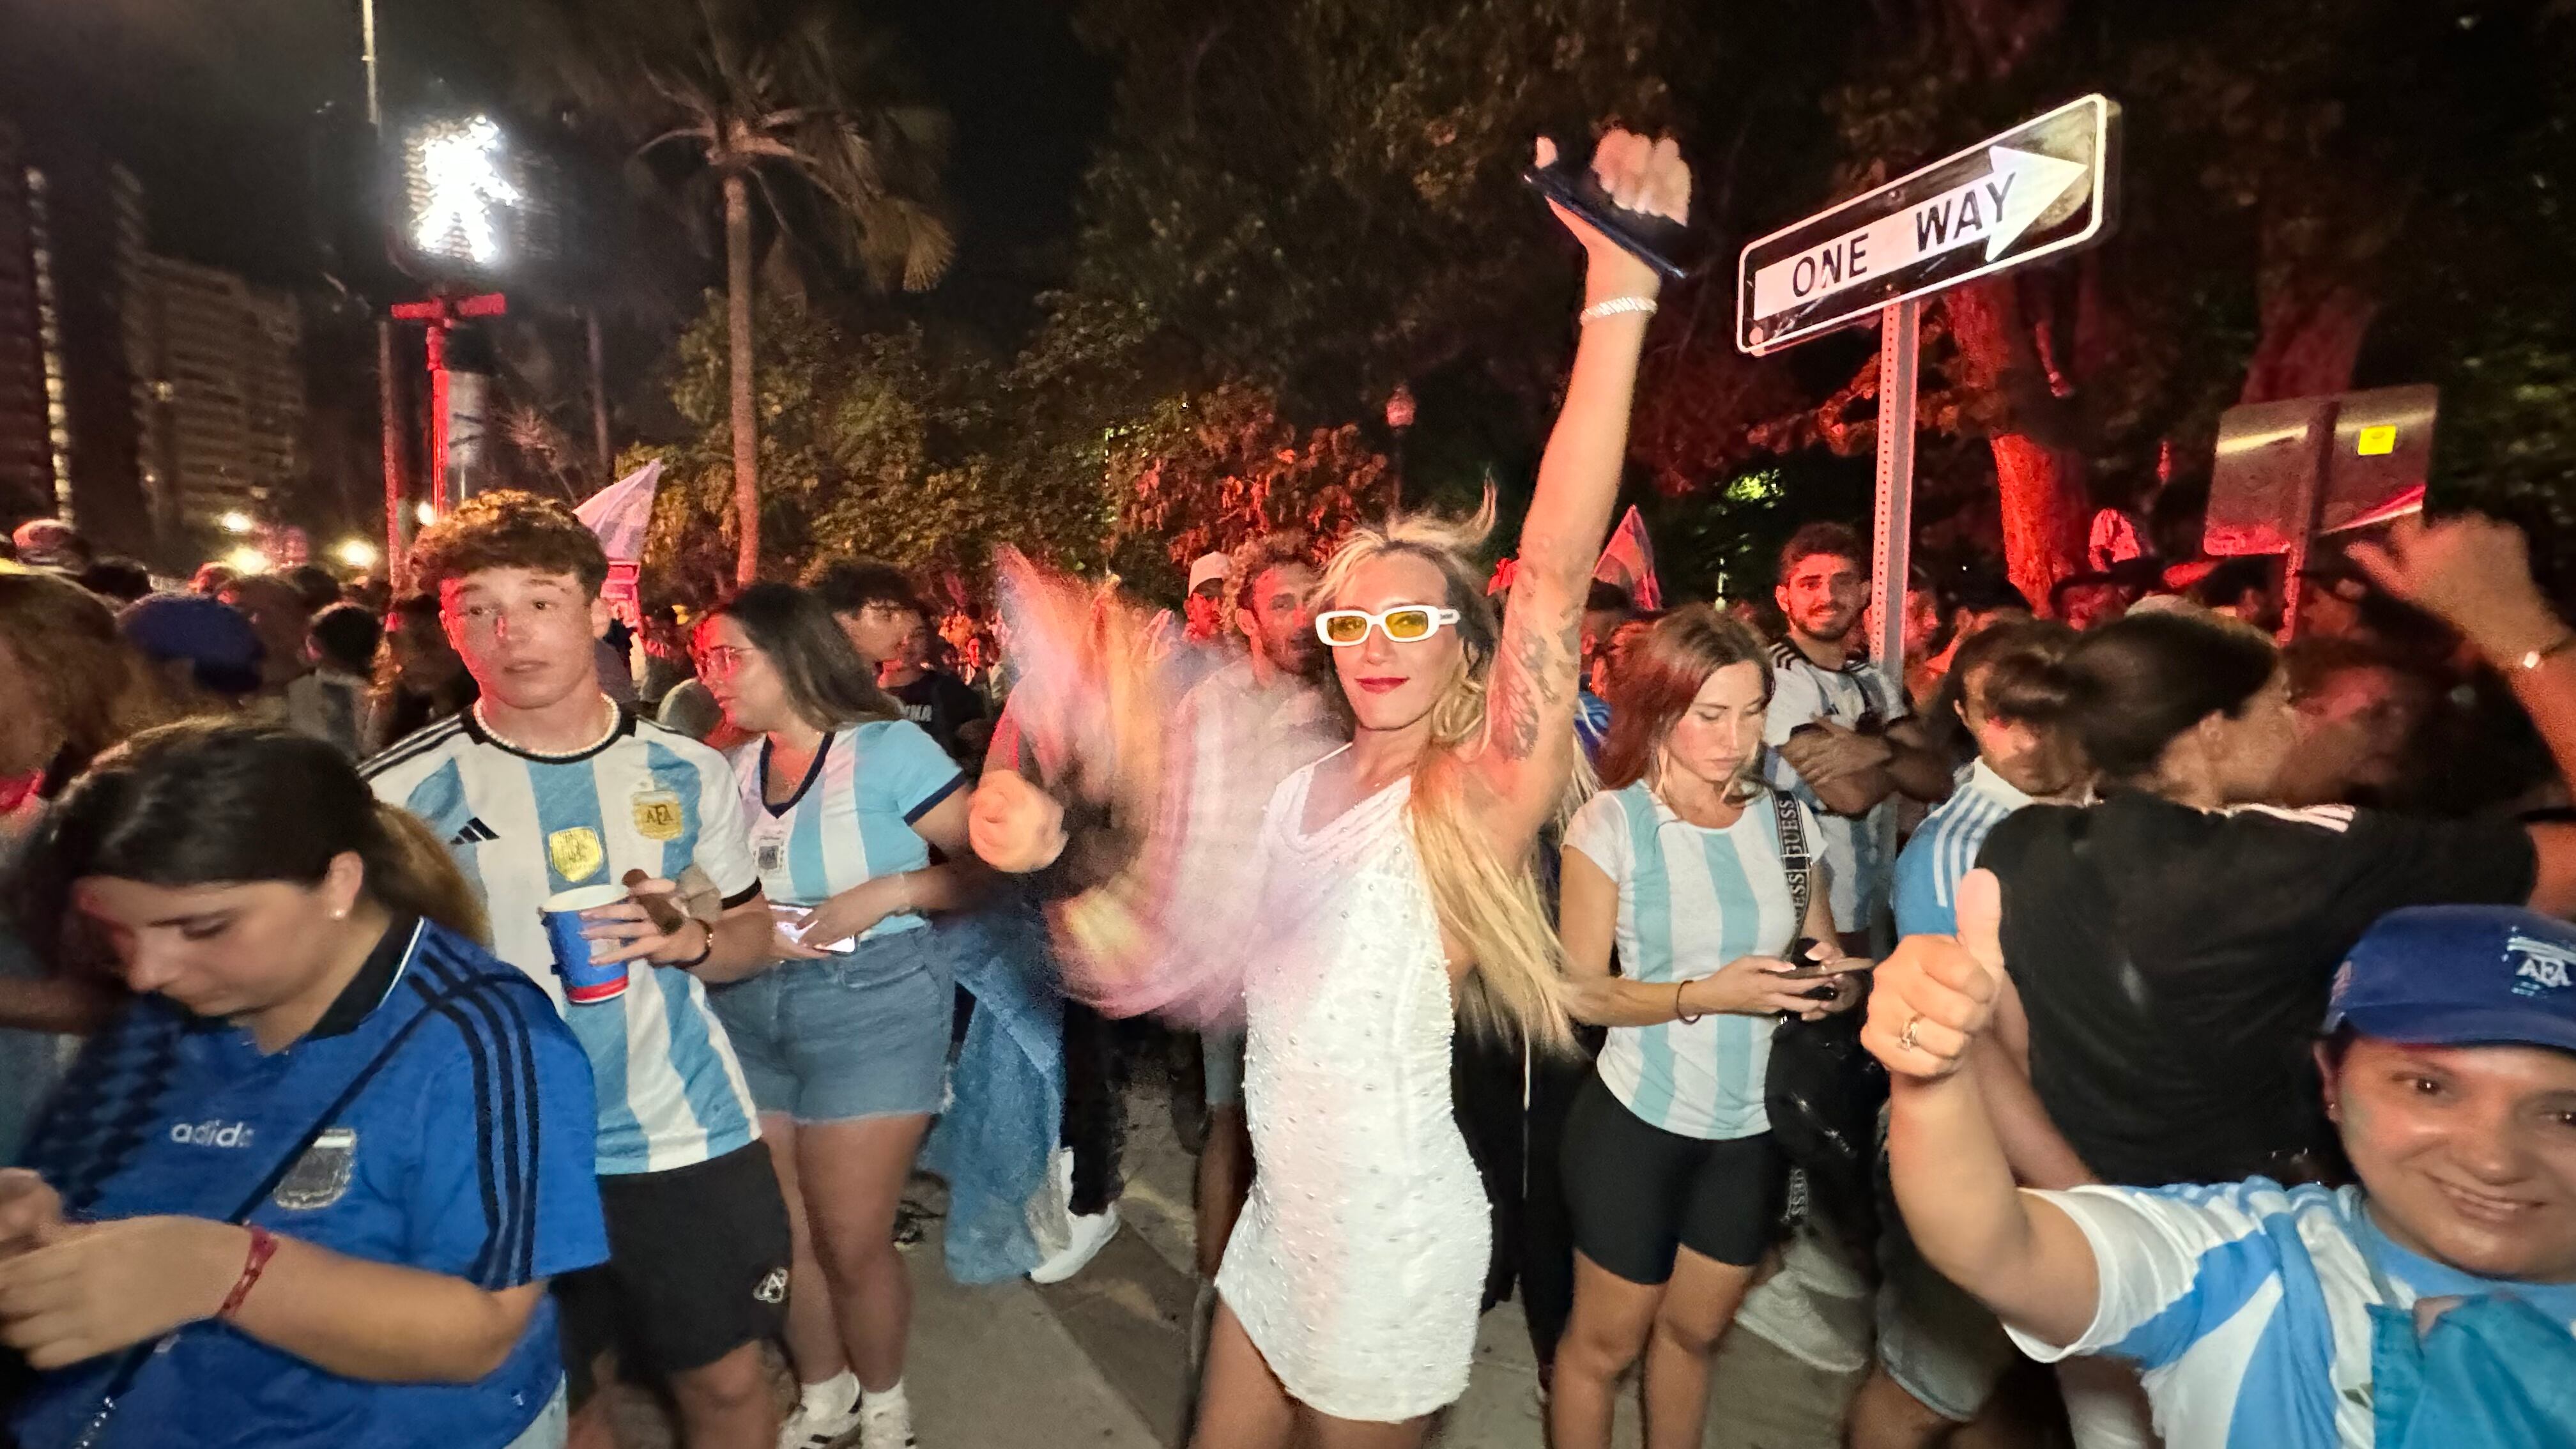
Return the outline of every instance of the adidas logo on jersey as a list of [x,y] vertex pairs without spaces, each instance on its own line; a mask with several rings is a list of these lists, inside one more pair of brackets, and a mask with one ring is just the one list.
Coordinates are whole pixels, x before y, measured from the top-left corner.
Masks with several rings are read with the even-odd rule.
[[451,846],[495,841],[499,838],[496,832],[477,817],[472,817],[447,841]]
[[250,1146],[253,1138],[253,1128],[245,1122],[225,1123],[211,1119],[197,1124],[179,1123],[172,1126],[169,1133],[170,1140],[175,1144],[231,1148],[238,1148]]

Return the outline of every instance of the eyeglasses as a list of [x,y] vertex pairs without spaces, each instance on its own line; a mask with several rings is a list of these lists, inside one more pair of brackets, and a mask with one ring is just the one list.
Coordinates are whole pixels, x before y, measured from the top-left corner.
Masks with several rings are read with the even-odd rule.
[[1334,647],[1350,647],[1364,643],[1373,625],[1396,643],[1417,642],[1428,638],[1441,627],[1457,625],[1461,617],[1459,610],[1416,605],[1392,608],[1376,614],[1350,609],[1324,611],[1316,616],[1315,633],[1324,644]]
[[705,648],[697,652],[696,658],[700,673],[721,676],[730,676],[748,660],[758,654],[758,650],[718,645]]

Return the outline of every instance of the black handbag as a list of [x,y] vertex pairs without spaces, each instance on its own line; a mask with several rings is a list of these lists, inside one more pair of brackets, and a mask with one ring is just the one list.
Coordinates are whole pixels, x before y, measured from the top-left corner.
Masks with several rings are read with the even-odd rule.
[[[1885,1069],[1859,1042],[1863,1008],[1856,1007],[1812,1021],[1786,1014],[1774,1028],[1766,1074],[1765,1104],[1774,1140],[1804,1183],[1803,1194],[1792,1188],[1792,1214],[1820,1217],[1835,1230],[1865,1244],[1875,1241],[1877,1208],[1874,1181],[1879,1113],[1889,1091]],[[1803,924],[1812,894],[1811,858],[1797,804],[1787,792],[1772,792],[1782,854],[1796,916]]]

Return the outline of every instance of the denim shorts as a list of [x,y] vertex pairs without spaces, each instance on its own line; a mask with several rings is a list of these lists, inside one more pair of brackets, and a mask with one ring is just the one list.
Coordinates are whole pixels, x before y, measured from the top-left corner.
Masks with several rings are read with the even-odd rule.
[[709,990],[710,1003],[728,1034],[758,1110],[789,1115],[798,1123],[827,1123],[881,1116],[935,1114],[941,1105],[953,1003],[950,962],[930,929],[916,928],[861,941],[853,950],[820,960],[783,962],[758,976]]

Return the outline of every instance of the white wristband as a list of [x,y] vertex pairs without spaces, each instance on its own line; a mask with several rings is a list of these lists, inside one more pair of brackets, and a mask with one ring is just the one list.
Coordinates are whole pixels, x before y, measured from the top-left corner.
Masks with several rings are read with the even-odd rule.
[[1578,315],[1578,323],[1586,325],[1599,319],[1619,314],[1634,313],[1650,316],[1657,312],[1659,303],[1653,298],[1638,296],[1623,296],[1606,300],[1583,309]]

